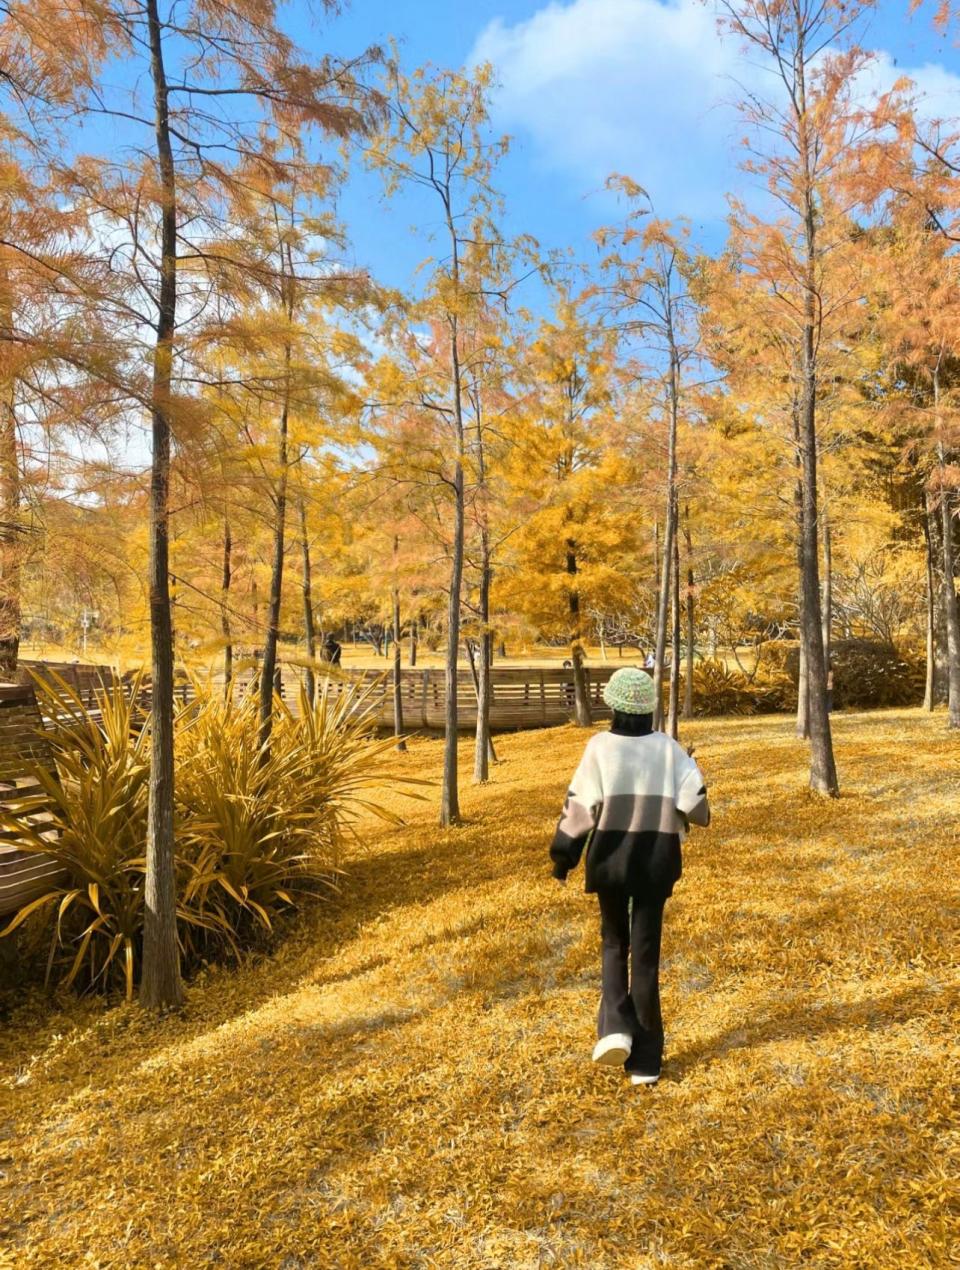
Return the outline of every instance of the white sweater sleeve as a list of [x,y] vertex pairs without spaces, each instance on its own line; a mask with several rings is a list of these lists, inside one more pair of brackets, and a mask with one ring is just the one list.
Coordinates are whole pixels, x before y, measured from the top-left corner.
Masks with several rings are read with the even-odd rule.
[[571,781],[561,817],[550,850],[555,876],[562,877],[577,864],[586,845],[597,824],[603,799],[601,773],[595,747],[589,743]]
[[710,824],[710,811],[705,782],[698,766],[692,757],[684,752],[682,760],[676,767],[676,793],[675,797],[677,809],[693,824],[705,827]]

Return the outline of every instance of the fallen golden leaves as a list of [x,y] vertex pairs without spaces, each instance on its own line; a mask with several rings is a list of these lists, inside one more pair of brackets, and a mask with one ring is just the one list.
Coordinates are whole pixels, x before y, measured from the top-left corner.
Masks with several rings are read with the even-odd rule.
[[[440,833],[432,809],[395,799],[409,825],[380,835],[355,862],[339,907],[310,911],[275,956],[237,971],[213,971],[190,988],[185,1015],[154,1022],[130,1007],[74,1002],[54,1016],[28,1004],[0,1039],[3,1089],[0,1116],[0,1266],[369,1268],[382,1267],[531,1268],[764,1267],[910,1268],[959,1263],[958,881],[960,760],[941,718],[899,711],[835,719],[844,797],[829,804],[804,792],[804,751],[784,718],[697,722],[685,730],[710,781],[715,825],[687,844],[685,875],[667,909],[663,979],[668,1062],[659,1088],[639,1091],[589,1062],[598,987],[597,917],[574,876],[565,891],[550,880],[546,846],[584,736],[572,728],[502,737],[492,783],[464,791],[465,826]],[[424,740],[390,762],[409,775],[436,772],[440,744]]]

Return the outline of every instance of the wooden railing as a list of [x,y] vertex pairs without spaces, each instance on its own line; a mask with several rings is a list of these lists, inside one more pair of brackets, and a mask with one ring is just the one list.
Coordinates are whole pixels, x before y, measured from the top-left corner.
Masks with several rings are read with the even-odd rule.
[[[573,671],[559,668],[496,667],[491,672],[490,724],[493,730],[529,729],[565,723],[572,719],[574,704]],[[401,694],[404,731],[437,730],[444,727],[446,693],[444,671],[437,669],[401,670]],[[391,672],[384,676],[372,671],[343,673],[345,683],[357,679],[370,681],[376,699],[376,719],[381,726],[392,727],[394,722],[393,681]],[[457,693],[459,726],[463,731],[476,728],[477,696],[471,672],[464,670],[458,673]],[[602,698],[602,689],[617,667],[587,668],[586,673],[591,712],[595,718],[610,718],[610,712]]]
[[[491,728],[498,731],[542,727],[569,722],[574,709],[573,673],[562,668],[497,667],[491,671]],[[0,684],[0,806],[38,789],[31,772],[38,764],[54,772],[55,763],[33,687],[30,683]],[[50,858],[22,851],[8,834],[0,833],[0,916],[11,913],[44,890],[59,877],[60,871]],[[404,731],[441,730],[445,723],[445,671],[434,669],[408,669],[400,672]],[[18,672],[26,678],[26,667],[32,665],[42,677],[45,669],[52,669],[74,688],[88,710],[97,711],[97,693],[120,679],[110,667],[73,664],[29,663]],[[376,722],[383,728],[394,727],[393,676],[372,671],[342,672],[329,683],[333,693],[346,691],[352,682],[363,681],[370,685]],[[477,700],[471,672],[458,673],[458,713],[460,728],[468,731],[476,726]],[[610,717],[602,698],[602,688],[616,667],[586,670],[591,711],[596,719]],[[286,699],[295,705],[296,668],[286,670]],[[178,686],[178,696],[188,697],[191,690],[187,683]]]
[[[52,749],[46,737],[33,688],[28,685],[0,684],[0,806],[5,806],[40,790],[33,771],[37,766],[55,771]],[[0,830],[0,917],[11,913],[46,891],[64,876],[57,864],[47,856],[21,850],[13,834]],[[45,819],[41,813],[36,819]]]
[[[492,668],[490,717],[493,730],[528,729],[565,723],[572,717],[574,701],[573,671],[561,667],[539,668],[504,666]],[[402,669],[401,690],[404,731],[437,730],[444,728],[445,704],[445,671],[432,669]],[[24,682],[32,682],[31,672],[43,678],[52,670],[75,690],[85,706],[95,712],[98,692],[120,681],[120,676],[109,666],[69,663],[23,662],[17,676]],[[335,693],[358,681],[369,683],[373,694],[375,716],[380,727],[393,728],[393,684],[391,671],[339,669],[330,686]],[[476,726],[477,698],[471,671],[464,669],[458,672],[458,717],[461,730],[471,730]],[[595,718],[608,718],[610,714],[602,699],[602,688],[618,666],[586,668],[586,672],[591,711]],[[282,674],[282,693],[289,706],[296,711],[300,670],[287,665]],[[193,694],[189,680],[178,680],[175,691],[177,700],[186,702]],[[248,670],[237,680],[237,688],[248,687],[253,676]],[[145,707],[149,702],[148,686],[140,692]]]

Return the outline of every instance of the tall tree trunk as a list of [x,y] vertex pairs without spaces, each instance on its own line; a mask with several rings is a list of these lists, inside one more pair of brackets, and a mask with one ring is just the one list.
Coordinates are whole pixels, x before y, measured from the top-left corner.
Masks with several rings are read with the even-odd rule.
[[401,615],[398,575],[399,538],[395,533],[393,543],[392,627],[393,637],[393,702],[394,728],[398,751],[404,752],[407,748],[403,735],[404,729],[402,691],[402,638]]
[[280,688],[278,647],[282,602],[286,525],[286,512],[289,471],[288,437],[291,388],[292,334],[289,329],[293,324],[295,299],[295,280],[291,245],[285,241],[278,223],[278,242],[280,266],[281,303],[288,325],[288,331],[283,347],[283,393],[281,403],[277,454],[278,474],[273,498],[274,506],[273,554],[268,609],[260,687],[260,743],[264,762],[268,754],[274,713],[274,699]]
[[473,667],[477,701],[477,711],[474,760],[474,783],[485,783],[489,777],[489,763],[496,760],[490,730],[491,667],[492,663],[492,635],[490,631],[490,591],[492,576],[492,565],[489,530],[488,498],[485,438],[483,425],[482,402],[479,393],[474,393],[476,429],[477,501],[479,512],[480,562],[479,612],[481,630],[479,645],[480,661],[479,668]]
[[0,519],[4,522],[0,526],[0,677],[12,678],[17,668],[22,620],[21,595],[21,564],[23,548],[20,523],[20,468],[16,419],[15,386],[12,381],[3,385],[0,413]]
[[460,638],[460,611],[463,567],[465,510],[464,503],[463,435],[461,422],[459,429],[458,457],[454,469],[454,530],[451,556],[447,619],[447,644],[445,652],[445,724],[443,778],[441,795],[440,824],[444,827],[456,824],[460,817],[458,786],[458,654]]
[[481,570],[479,604],[481,627],[481,636],[479,642],[479,666],[476,673],[477,711],[474,763],[474,783],[485,783],[489,778],[489,763],[496,760],[490,729],[491,668],[492,660],[492,635],[489,629],[491,568],[489,556],[489,543],[485,526],[481,531]]
[[801,739],[809,739],[809,717],[808,712],[809,690],[809,680],[805,645],[803,640],[802,611],[802,600],[800,610],[798,685],[798,699],[796,725],[796,735]]
[[663,721],[663,672],[666,647],[674,549],[678,518],[677,477],[677,441],[679,402],[679,359],[673,343],[672,331],[669,327],[670,359],[668,385],[668,437],[667,500],[658,603],[653,677],[655,702],[654,713],[654,728],[661,729]]
[[149,590],[152,684],[151,749],[144,899],[145,903],[141,1001],[148,1008],[174,1007],[183,1002],[177,936],[174,835],[173,645],[169,582],[169,499],[173,349],[177,304],[177,190],[169,123],[168,94],[157,0],[145,0],[150,46],[161,216],[160,233],[160,276],[153,366],[151,412],[152,446],[149,539]]
[[693,717],[694,646],[695,638],[695,605],[693,555],[689,505],[685,510],[685,541],[687,561],[686,630],[686,671],[683,716],[688,719]]
[[[659,519],[655,519],[653,533],[653,583],[652,594],[660,595],[660,526]],[[654,631],[654,638],[653,643],[656,644],[656,629]],[[656,615],[655,616],[654,623],[656,628]]]
[[412,668],[416,666],[417,662],[419,616],[415,616],[410,622],[409,641],[409,666]]
[[798,675],[798,698],[795,734],[802,739],[809,739],[809,686],[808,667],[804,637],[804,620],[803,616],[804,600],[803,572],[804,560],[803,525],[804,521],[803,504],[803,480],[801,454],[802,448],[801,444],[799,403],[795,401],[793,415],[794,437],[796,451],[797,473],[794,495],[796,527],[796,549],[798,580],[798,632],[799,652]]
[[936,563],[937,539],[936,519],[928,491],[925,487],[923,494],[923,522],[926,562],[926,670],[923,708],[927,711],[933,711],[937,698],[939,671],[937,652],[937,571]]
[[575,580],[578,572],[577,551],[576,542],[572,539],[567,539],[566,569],[571,580],[568,590],[568,600],[571,623],[571,658],[573,665],[574,693],[574,720],[577,726],[588,727],[593,723],[584,665],[584,653],[582,643],[580,596]]
[[[22,620],[21,576],[23,547],[20,522],[21,500],[21,479],[16,410],[16,383],[13,374],[4,374],[0,391],[0,646],[0,677],[12,678],[17,668]],[[14,317],[10,305],[5,302],[2,309],[2,338],[0,353],[12,349]],[[9,281],[5,265],[0,265],[4,293],[8,295]]]
[[798,121],[798,155],[803,175],[804,290],[801,353],[802,389],[800,405],[800,429],[802,484],[802,637],[806,653],[808,681],[807,706],[810,740],[810,787],[815,791],[835,798],[839,793],[827,699],[826,663],[824,655],[820,593],[818,532],[817,443],[817,345],[820,304],[817,282],[817,200],[814,141],[810,134],[812,124],[807,110],[805,77],[809,53],[801,40],[795,59],[797,90],[795,99]]
[[465,531],[465,426],[463,406],[464,391],[459,342],[460,242],[454,218],[449,186],[441,191],[451,252],[451,273],[455,305],[447,314],[450,344],[451,386],[455,449],[455,459],[453,475],[454,517],[447,618],[447,643],[445,657],[445,706],[444,755],[440,815],[441,828],[460,822],[458,779],[458,685],[457,680]]
[[229,600],[232,577],[232,536],[229,518],[225,513],[224,522],[220,612],[221,618],[221,626],[224,642],[223,654],[224,662],[224,696],[227,701],[232,700],[233,680],[233,653],[232,634],[229,616]]
[[669,693],[668,733],[675,739],[678,738],[681,630],[679,534],[675,531],[673,541],[673,561],[671,599],[671,659]]
[[264,761],[268,753],[274,712],[274,697],[277,687],[279,629],[281,616],[285,545],[286,512],[288,473],[288,438],[291,346],[288,339],[284,349],[285,383],[280,415],[277,457],[278,465],[278,478],[273,498],[274,506],[273,551],[270,588],[260,684],[260,740]]
[[958,601],[955,576],[952,509],[953,493],[947,483],[945,450],[942,437],[942,423],[940,416],[939,361],[934,374],[934,392],[937,435],[937,453],[940,481],[941,530],[943,556],[943,585],[942,590],[947,646],[948,728],[953,729],[960,728],[960,607]]
[[305,690],[311,706],[316,702],[316,674],[312,663],[316,660],[316,634],[312,595],[312,569],[305,500],[301,493],[298,501],[302,563],[302,599],[305,649],[308,662],[305,672]]
[[832,631],[832,538],[830,520],[825,511],[822,518],[823,524],[823,576],[822,599],[822,639],[825,664],[829,674],[832,647],[831,643]]

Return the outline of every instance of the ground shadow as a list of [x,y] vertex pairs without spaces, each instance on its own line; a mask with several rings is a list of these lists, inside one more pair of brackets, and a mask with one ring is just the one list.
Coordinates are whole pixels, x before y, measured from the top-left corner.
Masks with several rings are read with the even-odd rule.
[[724,1031],[698,1045],[686,1047],[669,1060],[666,1078],[680,1080],[697,1067],[735,1051],[754,1048],[769,1043],[795,1039],[812,1039],[845,1029],[877,1031],[900,1025],[936,1007],[946,1013],[960,1005],[960,990],[950,985],[910,988],[852,1003],[824,1005],[819,1009],[812,1000],[808,1009],[802,1009],[795,1000],[789,1009],[778,1013],[745,1018],[742,1026]]

